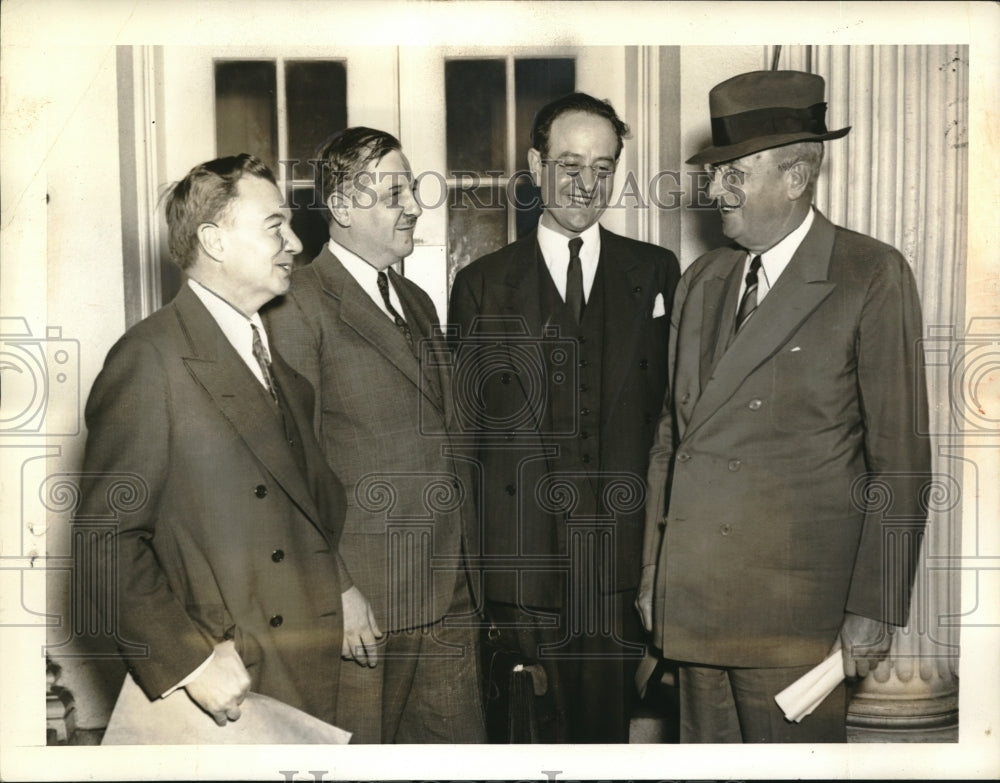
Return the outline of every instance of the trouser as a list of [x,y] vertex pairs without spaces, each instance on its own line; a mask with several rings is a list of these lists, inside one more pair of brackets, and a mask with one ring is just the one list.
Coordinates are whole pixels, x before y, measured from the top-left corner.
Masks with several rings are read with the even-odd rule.
[[847,691],[844,681],[822,702],[818,708],[799,723],[787,721],[773,697],[811,669],[813,665],[762,669],[714,667],[680,663],[678,672],[680,699],[680,742],[685,743],[821,743],[846,742]]
[[[634,591],[605,595],[601,603],[605,615],[592,624],[592,632],[579,628],[563,609],[527,609],[504,603],[489,603],[489,618],[500,627],[502,637],[515,642],[521,654],[538,660],[544,668],[548,683],[547,693],[536,700],[540,740],[544,743],[623,743],[628,741],[629,722],[638,701],[634,680],[635,672],[642,655],[641,629],[634,605]],[[605,633],[595,629],[611,629]]]
[[[478,620],[471,612],[471,603],[466,580],[457,580],[455,597],[445,620],[417,629],[388,633],[378,649],[379,659],[375,668],[360,666],[353,661],[342,662],[338,696],[337,725],[353,732],[351,744],[382,743],[486,743],[485,723],[480,691],[479,636]],[[463,626],[449,621],[460,616]]]

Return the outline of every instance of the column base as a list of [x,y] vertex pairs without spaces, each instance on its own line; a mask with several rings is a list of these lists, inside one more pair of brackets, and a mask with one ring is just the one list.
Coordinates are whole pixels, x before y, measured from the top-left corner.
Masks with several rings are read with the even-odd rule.
[[958,742],[958,696],[956,691],[925,698],[855,695],[849,706],[847,720],[847,735],[849,743],[887,742]]

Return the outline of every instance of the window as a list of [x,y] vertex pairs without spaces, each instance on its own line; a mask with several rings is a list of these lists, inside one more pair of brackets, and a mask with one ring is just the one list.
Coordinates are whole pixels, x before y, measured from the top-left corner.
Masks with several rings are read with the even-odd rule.
[[302,241],[303,250],[296,258],[296,263],[306,263],[316,256],[328,238],[325,208],[315,202],[315,185],[312,166],[308,162],[328,136],[347,127],[347,68],[344,60],[292,59],[280,58],[272,59],[216,60],[214,64],[216,123],[216,155],[223,156],[248,152],[260,158],[271,167],[283,190],[290,195],[293,229]]
[[539,196],[527,172],[527,153],[530,145],[530,131],[534,115],[544,104],[575,90],[576,68],[574,58],[517,58],[511,56],[482,59],[448,59],[445,63],[446,146],[448,201],[448,288],[458,270],[476,258],[493,251],[534,229],[540,215]]

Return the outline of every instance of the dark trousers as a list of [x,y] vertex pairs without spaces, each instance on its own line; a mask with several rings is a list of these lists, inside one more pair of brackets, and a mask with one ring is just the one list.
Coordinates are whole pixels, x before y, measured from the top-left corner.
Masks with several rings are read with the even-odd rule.
[[773,697],[811,669],[812,665],[787,668],[754,669],[701,666],[681,663],[678,671],[680,698],[680,742],[689,743],[846,743],[847,690],[844,681],[822,702],[818,708],[799,723],[787,721]]
[[489,603],[488,608],[489,619],[499,627],[502,638],[516,645],[522,655],[539,660],[547,676],[547,693],[536,698],[540,742],[545,743],[623,743],[628,741],[629,722],[638,702],[634,679],[636,668],[642,655],[641,630],[632,591],[605,595],[600,603],[599,616],[581,619],[562,609],[528,609],[504,603]]

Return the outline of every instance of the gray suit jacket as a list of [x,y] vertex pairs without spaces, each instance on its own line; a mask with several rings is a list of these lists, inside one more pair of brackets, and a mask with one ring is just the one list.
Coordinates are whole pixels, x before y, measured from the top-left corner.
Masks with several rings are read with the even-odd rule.
[[107,518],[110,504],[118,525],[112,546],[80,565],[90,571],[85,585],[102,588],[107,574],[117,575],[112,603],[95,594],[98,610],[115,612],[104,621],[114,627],[133,676],[151,699],[178,683],[206,659],[217,642],[232,638],[252,678],[252,690],[275,697],[329,722],[335,717],[342,637],[341,592],[336,554],[345,509],[343,488],[328,468],[310,430],[312,390],[274,351],[272,368],[287,410],[300,431],[305,473],[297,464],[275,406],[196,295],[185,284],[174,301],[128,331],[110,351],[86,405],[88,432],[78,522]]
[[346,486],[348,511],[339,551],[352,581],[371,603],[383,632],[427,625],[441,619],[450,607],[457,579],[466,580],[462,546],[473,552],[476,546],[471,466],[451,457],[448,429],[451,407],[451,384],[446,345],[433,333],[437,324],[433,303],[419,287],[390,270],[390,277],[401,301],[414,341],[426,360],[420,363],[396,326],[326,247],[311,264],[295,271],[291,291],[265,311],[270,337],[290,364],[316,387],[314,426],[328,462]]
[[671,324],[670,385],[651,454],[643,563],[657,563],[654,603],[654,641],[670,658],[716,665],[762,667],[802,665],[820,661],[833,643],[846,611],[904,625],[926,509],[921,503],[921,489],[930,476],[930,452],[926,432],[927,403],[921,347],[921,312],[912,272],[898,251],[871,238],[834,226],[817,212],[813,226],[783,274],[727,350],[727,337],[733,330],[745,250],[730,246],[706,253],[686,271],[676,292]]

